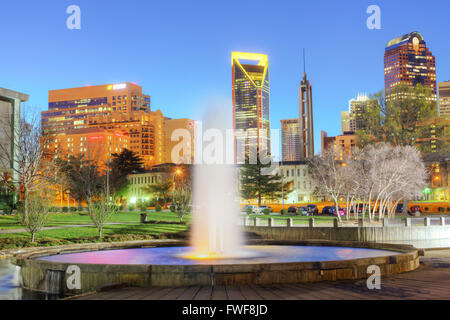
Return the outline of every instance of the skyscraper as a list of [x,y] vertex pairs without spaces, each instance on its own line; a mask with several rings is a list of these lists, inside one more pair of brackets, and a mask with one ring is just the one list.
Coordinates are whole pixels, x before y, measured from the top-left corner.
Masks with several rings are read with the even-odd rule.
[[303,78],[299,87],[299,121],[300,143],[300,160],[304,161],[310,159],[314,156],[314,140],[313,117],[312,88],[312,87],[307,77],[306,71],[303,74]]
[[450,117],[450,80],[448,81],[439,83],[439,116],[442,117],[447,116],[445,117]]
[[349,108],[350,120],[349,122],[350,132],[355,132],[358,130],[363,130],[366,128],[366,124],[364,120],[364,114],[366,111],[367,106],[370,100],[366,94],[358,94],[357,98],[349,100]]
[[235,134],[234,150],[236,163],[245,161],[245,157],[250,151],[259,153],[263,151],[270,154],[270,95],[268,61],[267,55],[254,53],[232,52],[232,92],[233,114],[233,127]]
[[299,123],[299,119],[288,119],[286,120],[281,120],[281,125],[282,147],[282,162],[291,161],[300,161],[300,138]]
[[389,94],[394,87],[398,85],[415,86],[419,84],[431,89],[435,100],[437,96],[436,75],[436,65],[435,58],[427,47],[423,37],[419,32],[413,32],[406,35],[394,39],[388,42],[385,50],[384,59],[385,87],[387,100],[391,99]]

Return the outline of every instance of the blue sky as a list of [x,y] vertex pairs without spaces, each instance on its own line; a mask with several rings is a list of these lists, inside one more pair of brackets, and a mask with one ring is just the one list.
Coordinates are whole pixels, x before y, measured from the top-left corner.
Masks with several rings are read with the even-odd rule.
[[[326,130],[330,136],[340,133],[340,112],[347,109],[349,100],[361,92],[372,93],[384,88],[383,55],[386,43],[393,38],[414,31],[420,31],[437,60],[437,81],[450,80],[450,49],[448,16],[450,4],[447,0],[408,1],[404,0],[386,1],[375,0],[311,1],[219,1],[89,0],[72,0],[8,1],[4,0],[0,2],[2,45],[0,52],[0,86],[30,94],[29,105],[44,111],[47,107],[47,90],[53,89],[118,82],[135,82],[144,88],[144,92],[152,96],[152,110],[161,109],[165,116],[198,118],[208,102],[220,100],[225,108],[231,110],[231,51],[244,51],[269,54],[271,97],[271,123],[273,128],[280,128],[280,119],[298,117],[298,86],[303,68],[301,52],[304,47],[307,51],[307,71],[313,83],[314,116],[316,151],[320,151],[320,130]],[[66,8],[73,4],[81,6],[81,30],[67,30],[66,25]],[[381,7],[382,30],[368,30],[366,9],[371,3]]]

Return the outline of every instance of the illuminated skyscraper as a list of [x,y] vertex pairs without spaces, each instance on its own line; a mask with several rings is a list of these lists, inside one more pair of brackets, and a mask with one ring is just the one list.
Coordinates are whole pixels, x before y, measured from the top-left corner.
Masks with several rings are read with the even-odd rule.
[[416,32],[411,33],[394,39],[387,44],[384,57],[386,98],[390,98],[389,94],[394,87],[398,85],[415,86],[419,84],[431,89],[434,96],[435,101],[437,97],[436,74],[436,65],[435,58],[427,47],[423,37],[420,33]]
[[299,123],[298,119],[290,119],[286,120],[281,120],[281,125],[282,147],[282,161],[300,161],[300,142],[299,127]]
[[269,73],[268,68],[269,64],[267,55],[252,53],[232,52],[232,86],[233,120],[233,128],[235,132],[235,141],[234,145],[235,157],[235,162],[243,162],[250,151],[260,153],[261,151],[270,153],[270,102]]

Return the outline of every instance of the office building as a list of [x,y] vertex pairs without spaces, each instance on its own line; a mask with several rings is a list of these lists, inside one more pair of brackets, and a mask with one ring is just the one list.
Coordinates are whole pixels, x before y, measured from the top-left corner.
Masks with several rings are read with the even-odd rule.
[[437,94],[436,77],[436,63],[435,58],[427,46],[423,36],[417,32],[413,32],[389,41],[386,47],[384,57],[385,90],[387,100],[392,98],[390,94],[393,88],[399,85],[403,85],[413,87],[419,84],[427,88],[431,89],[433,95],[432,99],[436,101]]
[[439,83],[438,88],[439,86],[439,116],[442,117],[450,117],[450,80],[448,81]]
[[233,127],[235,135],[234,148],[235,163],[241,163],[245,161],[250,152],[265,153],[270,154],[270,97],[269,74],[269,65],[267,55],[254,53],[232,52],[232,94],[233,116]]
[[14,181],[19,181],[16,173],[13,169],[18,169],[17,155],[17,147],[18,135],[20,131],[21,103],[28,101],[29,97],[27,94],[22,93],[3,88],[0,88],[0,143],[2,146],[1,152],[7,152],[0,159],[0,171],[5,171],[11,173]]
[[286,120],[281,120],[281,128],[282,150],[282,161],[300,161],[300,138],[299,123],[299,119],[288,119]]

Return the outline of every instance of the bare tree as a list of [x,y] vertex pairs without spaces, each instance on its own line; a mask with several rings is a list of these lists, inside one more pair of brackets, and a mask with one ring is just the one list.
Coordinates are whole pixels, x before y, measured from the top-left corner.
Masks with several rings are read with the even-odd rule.
[[311,162],[312,170],[312,178],[316,181],[318,193],[332,198],[336,208],[336,212],[339,222],[341,219],[339,213],[339,198],[344,195],[345,189],[345,177],[346,173],[344,169],[345,167],[344,162],[335,160],[335,154],[332,147],[324,151],[321,156],[314,157]]
[[48,178],[56,173],[52,155],[48,151],[47,147],[51,140],[51,136],[47,134],[43,134],[39,114],[30,110],[25,107],[22,111],[21,119],[18,121],[18,125],[14,123],[11,116],[6,120],[2,120],[1,126],[5,137],[13,145],[0,144],[0,162],[10,164],[15,175],[19,179],[14,183],[18,183],[23,192],[24,210],[25,216],[28,212],[28,203],[27,199],[30,192],[41,189],[46,183]]
[[88,211],[91,219],[98,230],[99,240],[102,238],[102,232],[105,224],[112,216],[118,212],[118,208],[113,202],[107,201],[106,196],[101,196],[95,201],[91,199],[88,202]]
[[48,214],[51,203],[53,196],[52,192],[46,187],[41,190],[33,192],[28,194],[27,202],[28,204],[27,211],[25,211],[25,207],[19,208],[19,215],[21,222],[24,226],[27,231],[31,234],[31,242],[35,242],[35,236],[38,232],[42,230],[48,220]]

